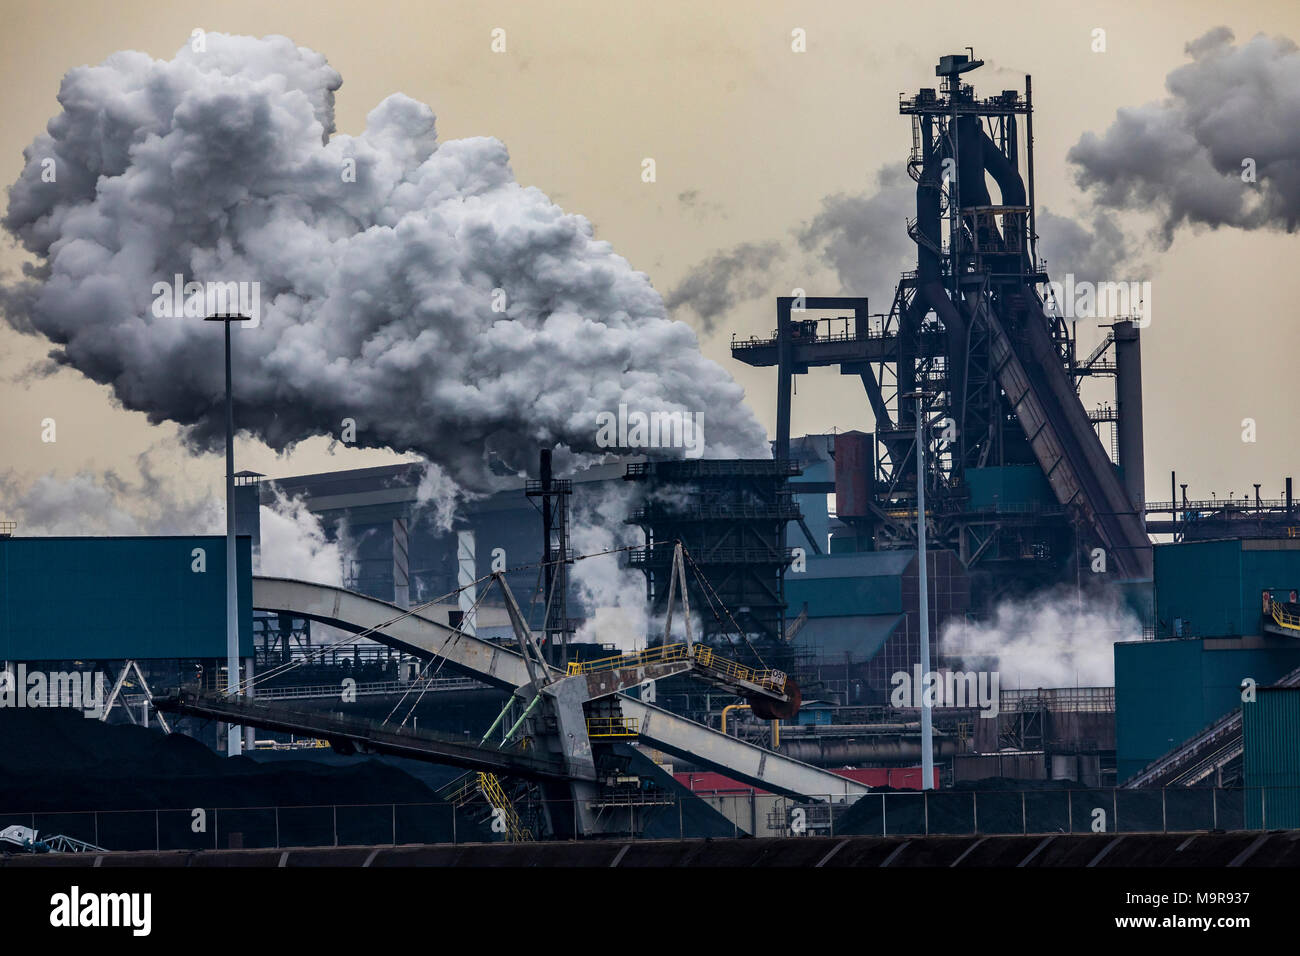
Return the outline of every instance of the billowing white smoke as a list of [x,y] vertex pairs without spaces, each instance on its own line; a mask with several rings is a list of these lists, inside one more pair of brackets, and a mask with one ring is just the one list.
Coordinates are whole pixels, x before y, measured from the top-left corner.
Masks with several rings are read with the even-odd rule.
[[450,531],[454,522],[458,505],[463,501],[481,496],[458,486],[445,470],[433,463],[425,463],[417,487],[414,511],[418,519],[428,520],[440,533]]
[[342,586],[344,577],[346,533],[341,527],[335,540],[328,539],[320,522],[300,498],[291,499],[276,488],[273,505],[260,507],[260,575],[286,577],[338,586]]
[[159,317],[171,296],[157,293],[155,283],[256,283],[259,323],[233,332],[237,424],[278,451],[310,437],[355,428],[356,443],[421,453],[461,486],[487,486],[493,456],[514,472],[534,463],[539,445],[598,456],[596,414],[603,411],[702,412],[709,455],[767,457],[766,434],[742,402],[742,391],[718,365],[703,358],[690,327],[670,320],[648,279],[593,236],[591,224],[514,181],[504,144],[487,137],[438,143],[431,108],[397,93],[371,111],[363,134],[334,136],[333,97],[342,80],[321,56],[282,37],[252,38],[208,33],[204,52],[183,47],[170,62],[127,51],[66,74],[58,97],[63,109],[25,151],[26,167],[12,188],[4,224],[38,260],[25,279],[0,291],[11,325],[50,339],[52,359],[110,387],[125,407],[185,426],[187,440],[200,450],[221,446],[221,327],[200,320],[208,305],[196,296],[184,317]]
[[[643,573],[623,567],[626,553],[598,556],[575,562],[571,567],[571,579],[575,591],[588,611],[588,615],[575,640],[616,645],[622,652],[644,648],[650,620]],[[575,494],[570,519],[571,550],[577,554],[589,554],[640,544],[642,539],[639,528],[623,523],[634,505],[639,490],[629,484],[608,483],[600,492]]]
[[949,622],[942,632],[941,645],[948,661],[961,661],[963,670],[997,669],[1002,690],[1092,686],[1110,686],[1114,683],[1113,644],[1141,639],[1141,623],[1127,607],[1102,595],[1085,594],[1081,605],[1075,591],[1066,588],[1043,593],[1022,601],[1006,601],[998,606],[992,619],[984,622]]
[[[223,489],[206,490],[199,482],[185,482],[183,486],[197,489],[192,497],[179,497],[170,489],[181,483],[165,483],[156,478],[147,452],[139,457],[140,481],[127,480],[111,470],[100,474],[81,472],[66,479],[45,475],[25,485],[12,471],[0,476],[0,514],[16,522],[19,535],[217,535],[226,533]],[[288,577],[334,585],[342,584],[343,569],[351,549],[345,527],[330,542],[317,519],[301,501],[278,493],[271,504],[260,507],[260,559],[254,573]]]

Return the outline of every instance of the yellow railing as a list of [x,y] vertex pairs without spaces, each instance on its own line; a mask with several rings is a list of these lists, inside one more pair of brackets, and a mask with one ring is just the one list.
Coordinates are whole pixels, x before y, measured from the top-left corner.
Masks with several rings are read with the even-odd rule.
[[496,774],[480,772],[478,776],[479,787],[490,805],[501,813],[506,822],[511,840],[515,842],[531,842],[533,837],[529,829],[523,827],[517,812],[502,788]]
[[695,662],[697,666],[717,671],[729,677],[768,689],[778,693],[783,693],[786,682],[786,675],[780,671],[752,668],[718,656],[706,645],[696,645],[695,654]]
[[667,663],[688,660],[687,646],[684,642],[654,647],[633,655],[622,655],[585,662],[571,661],[568,666],[568,674],[573,675],[662,663]]
[[[650,648],[634,655],[623,655],[584,662],[569,662],[568,675],[586,674],[617,669],[692,660],[686,643],[675,643]],[[787,676],[781,671],[754,668],[717,656],[710,647],[696,642],[693,652],[693,662],[697,667],[707,668],[733,678],[783,694]]]
[[1275,602],[1272,606],[1272,615],[1273,619],[1279,626],[1290,629],[1296,630],[1300,630],[1300,615],[1286,611],[1281,604]]
[[587,729],[589,737],[636,737],[639,733],[639,723],[637,718],[627,718],[611,716],[587,717]]

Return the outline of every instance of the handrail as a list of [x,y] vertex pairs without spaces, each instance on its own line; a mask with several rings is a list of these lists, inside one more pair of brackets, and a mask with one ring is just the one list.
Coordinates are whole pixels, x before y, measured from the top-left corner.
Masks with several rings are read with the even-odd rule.
[[494,774],[482,771],[478,775],[479,787],[488,803],[501,813],[506,821],[512,842],[533,842],[533,837],[530,830],[522,825],[519,815],[501,786],[498,777]]
[[634,737],[639,736],[639,720],[635,718],[626,718],[619,716],[588,717],[586,723],[589,737]]
[[1300,631],[1300,614],[1286,610],[1284,604],[1280,602],[1272,602],[1271,614],[1273,619],[1278,626],[1289,629]]
[[684,642],[653,647],[632,655],[621,655],[584,662],[572,661],[568,664],[568,675],[585,674],[628,667],[635,667],[648,664],[669,663],[688,659],[687,646]]
[[732,678],[765,688],[779,694],[784,692],[787,676],[783,671],[752,668],[724,658],[718,657],[711,648],[705,645],[697,645],[695,656],[696,666],[717,671]]

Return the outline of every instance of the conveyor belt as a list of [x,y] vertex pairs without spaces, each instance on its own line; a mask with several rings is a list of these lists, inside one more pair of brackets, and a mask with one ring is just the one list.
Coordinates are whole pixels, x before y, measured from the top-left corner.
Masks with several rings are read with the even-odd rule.
[[[285,612],[357,633],[376,629],[366,636],[380,643],[421,656],[443,658],[448,669],[511,692],[530,682],[524,659],[511,649],[454,631],[431,610],[408,614],[397,606],[346,589],[283,578],[253,577],[253,607],[260,610]],[[831,795],[853,799],[870,789],[849,779],[740,740],[624,695],[617,695],[624,718],[638,720],[639,739],[663,751],[700,764],[735,779],[776,793],[798,798],[825,799]],[[557,679],[564,676],[559,670],[549,670]]]

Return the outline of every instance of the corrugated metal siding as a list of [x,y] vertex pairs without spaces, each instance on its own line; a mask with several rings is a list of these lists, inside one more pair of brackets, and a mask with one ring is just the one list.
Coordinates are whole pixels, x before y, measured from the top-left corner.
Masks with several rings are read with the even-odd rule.
[[[0,660],[28,661],[145,658],[217,658],[225,656],[225,538],[220,536],[185,537],[69,537],[0,539],[0,585],[3,589],[3,610],[0,614]],[[250,538],[237,538],[238,584],[242,656],[252,655],[251,615]],[[206,570],[200,574],[192,570],[194,548],[204,549]]]
[[1248,676],[1261,685],[1273,682],[1300,665],[1300,641],[1295,646],[1261,647],[1210,646],[1199,639],[1123,643],[1115,645],[1117,775],[1120,783],[1240,704],[1240,683]]
[[1242,703],[1244,756],[1243,762],[1246,826],[1253,829],[1300,828],[1300,688],[1259,688],[1256,693],[1256,701]]

